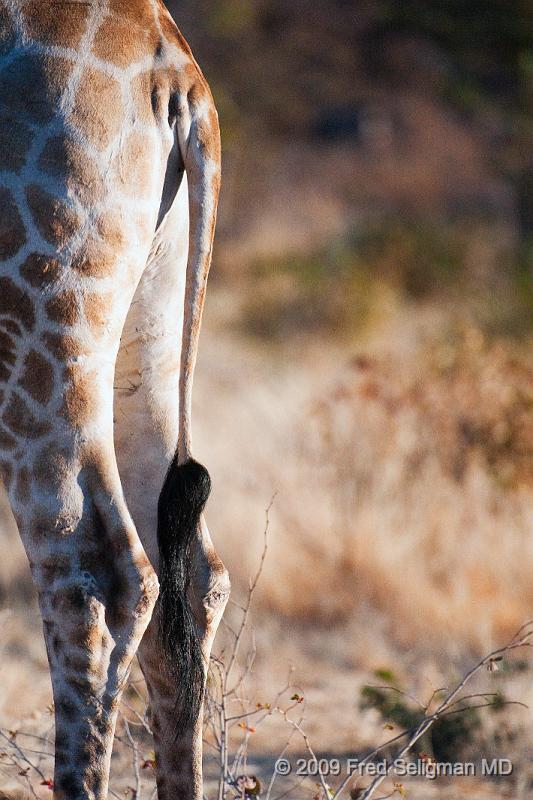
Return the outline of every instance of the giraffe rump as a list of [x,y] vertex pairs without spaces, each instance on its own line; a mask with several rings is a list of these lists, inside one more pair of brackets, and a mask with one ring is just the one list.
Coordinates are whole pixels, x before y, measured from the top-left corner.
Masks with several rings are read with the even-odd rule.
[[203,466],[191,459],[180,465],[176,455],[170,466],[158,501],[158,540],[160,564],[159,625],[160,640],[167,669],[175,681],[176,689],[176,734],[189,729],[195,724],[202,706],[205,680],[205,665],[198,631],[188,595],[192,569],[192,544],[200,523],[200,516],[210,494],[211,484],[209,474]]

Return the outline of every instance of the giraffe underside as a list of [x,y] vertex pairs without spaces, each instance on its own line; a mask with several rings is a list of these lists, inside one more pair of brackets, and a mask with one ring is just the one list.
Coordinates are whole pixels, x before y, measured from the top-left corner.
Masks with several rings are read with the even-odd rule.
[[[185,165],[176,129],[187,124],[196,137],[198,164],[218,163],[218,128],[209,90],[184,40],[160,0],[0,0],[0,469],[38,589],[56,708],[56,799],[105,798],[117,704],[134,654],[149,625],[141,661],[154,707],[160,798],[199,796],[201,792],[198,724],[170,746],[166,740],[176,688],[153,654],[158,651],[157,626],[150,622],[157,595],[156,498],[177,445],[181,339],[187,258],[187,200],[180,183]],[[205,525],[191,551],[201,578],[200,597],[207,595],[224,570],[215,557]],[[214,193],[212,229],[219,181],[216,169],[210,173],[208,189]],[[140,391],[131,392],[128,385],[142,374]]]

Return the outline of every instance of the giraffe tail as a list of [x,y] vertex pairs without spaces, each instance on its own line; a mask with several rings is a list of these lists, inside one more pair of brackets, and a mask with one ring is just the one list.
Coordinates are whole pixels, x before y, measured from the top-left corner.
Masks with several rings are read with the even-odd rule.
[[160,562],[159,575],[160,586],[159,603],[160,640],[168,669],[171,673],[176,687],[176,730],[187,730],[193,726],[199,714],[203,699],[205,666],[192,609],[187,595],[190,581],[190,572],[193,560],[192,547],[201,514],[209,495],[211,486],[209,474],[203,466],[191,459],[180,465],[176,456],[170,466],[160,495],[158,507],[158,538]]
[[166,477],[158,504],[158,540],[160,560],[160,579],[159,613],[160,637],[167,665],[176,680],[176,721],[179,729],[186,730],[195,724],[202,706],[207,666],[201,649],[199,635],[188,596],[191,574],[194,569],[192,547],[199,530],[200,518],[210,491],[210,479],[207,470],[193,459],[191,453],[191,422],[192,384],[208,273],[211,260],[220,178],[220,140],[217,114],[207,85],[199,70],[193,87],[176,99],[179,111],[175,119],[178,141],[188,180],[189,202],[189,251],[186,272],[179,392],[179,431],[177,451]]

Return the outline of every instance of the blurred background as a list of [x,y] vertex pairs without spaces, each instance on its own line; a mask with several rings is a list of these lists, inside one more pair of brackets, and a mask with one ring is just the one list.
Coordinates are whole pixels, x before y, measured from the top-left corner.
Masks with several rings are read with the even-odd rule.
[[533,320],[528,266],[532,245],[533,207],[532,119],[533,65],[532,57],[533,13],[532,3],[492,0],[437,2],[428,1],[272,0],[169,1],[168,5],[179,20],[212,85],[221,117],[226,171],[216,258],[219,276],[253,280],[257,307],[247,306],[249,332],[272,340],[295,334],[361,332],[384,290],[400,302],[450,299],[490,334],[526,335]]
[[[214,540],[232,575],[235,599],[242,599],[261,552],[265,509],[276,492],[270,516],[269,551],[254,610],[258,654],[251,681],[260,700],[282,683],[292,662],[309,705],[308,728],[322,749],[338,753],[377,742],[388,710],[362,688],[374,675],[392,675],[397,685],[423,696],[446,684],[533,615],[533,18],[531,0],[360,0],[168,0],[167,4],[210,82],[221,119],[224,165],[219,224],[195,389],[195,447],[215,480],[207,517]],[[3,530],[8,556],[0,561],[0,598],[4,609],[2,716],[11,719],[32,711],[37,685],[46,704],[48,681],[34,598],[24,557],[6,510]],[[452,756],[468,751],[512,758],[528,771],[530,711],[505,708],[449,735]],[[515,659],[493,679],[500,695],[533,703],[531,665]],[[274,751],[274,740],[258,733],[258,750]]]

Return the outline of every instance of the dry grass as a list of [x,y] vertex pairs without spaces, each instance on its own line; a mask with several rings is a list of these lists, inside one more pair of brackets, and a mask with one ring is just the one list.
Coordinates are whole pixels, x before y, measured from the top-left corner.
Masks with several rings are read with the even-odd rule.
[[[384,350],[377,336],[354,356],[310,343],[285,351],[238,350],[239,373],[230,380],[236,355],[231,342],[221,342],[204,353],[204,383],[198,391],[202,421],[198,434],[207,460],[214,468],[216,490],[210,513],[211,527],[236,580],[244,582],[256,557],[261,510],[274,490],[279,492],[273,513],[273,551],[261,596],[262,606],[288,619],[329,625],[355,617],[363,606],[384,613],[401,644],[441,647],[443,636],[481,651],[509,635],[529,614],[533,597],[530,578],[533,550],[531,538],[533,474],[533,370],[523,351],[508,343],[487,343],[476,329],[448,330],[435,313],[410,341],[401,335]],[[217,382],[217,392],[207,390],[211,381]]]
[[487,347],[475,330],[456,341],[430,342],[406,362],[394,357],[355,357],[340,379],[322,394],[305,421],[301,445],[307,481],[322,508],[306,528],[309,574],[323,586],[331,587],[324,605],[295,580],[302,563],[275,587],[272,601],[281,609],[328,620],[328,616],[352,616],[365,601],[393,616],[395,631],[410,645],[433,636],[438,642],[445,634],[482,648],[509,634],[528,614],[533,598],[531,579],[533,544],[531,539],[533,472],[533,369],[518,360],[515,350],[502,344]]

